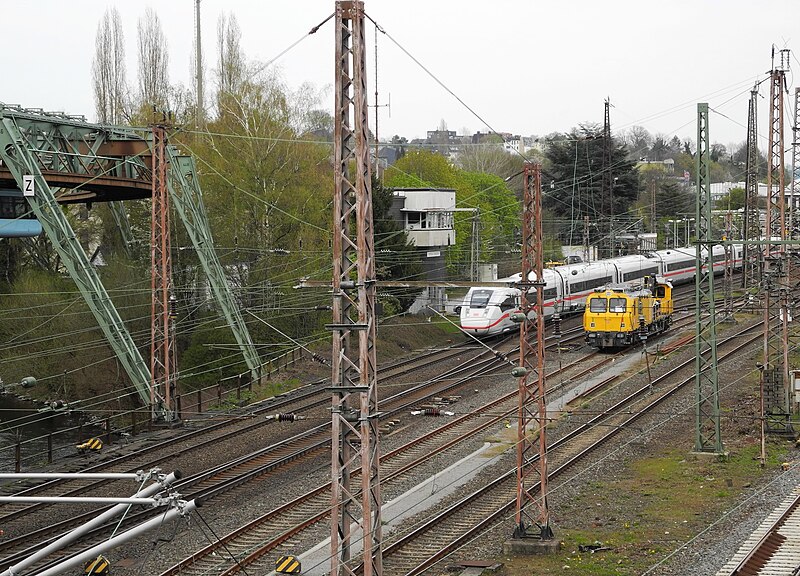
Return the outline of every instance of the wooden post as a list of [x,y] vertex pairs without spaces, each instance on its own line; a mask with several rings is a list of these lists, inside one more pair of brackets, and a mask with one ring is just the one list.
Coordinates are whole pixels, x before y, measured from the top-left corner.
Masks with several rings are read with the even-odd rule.
[[21,469],[21,443],[22,442],[18,441],[15,448],[15,473],[20,473]]
[[197,413],[200,414],[202,413],[202,390],[198,390],[197,393],[197,406],[196,404]]
[[106,439],[106,444],[110,445],[111,443],[111,432],[110,419],[106,418],[104,422],[105,429],[106,433],[105,435]]
[[52,450],[53,445],[52,432],[48,433],[47,441],[48,463],[52,463],[53,459],[53,455]]

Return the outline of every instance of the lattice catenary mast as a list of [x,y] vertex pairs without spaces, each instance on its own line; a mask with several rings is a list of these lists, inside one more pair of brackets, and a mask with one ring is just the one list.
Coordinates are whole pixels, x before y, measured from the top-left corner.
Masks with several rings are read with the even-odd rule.
[[[524,182],[522,268],[520,306],[522,315],[520,330],[520,366],[514,370],[519,374],[517,458],[517,495],[514,538],[530,536],[528,529],[534,522],[539,528],[539,537],[543,540],[553,539],[553,532],[549,525],[549,514],[547,500],[546,405],[545,394],[543,293],[543,252],[541,191],[541,165],[526,163],[523,172]],[[536,288],[535,302],[530,302],[528,290],[532,286]],[[536,343],[532,345],[528,339],[530,330],[535,331]],[[527,320],[530,312],[534,314],[532,323]],[[530,389],[529,382],[535,384]],[[538,462],[534,457],[538,452]]]
[[[379,454],[375,305],[376,292],[370,168],[368,142],[368,115],[363,1],[336,1],[335,15],[336,39],[335,118],[335,184],[333,204],[333,228],[332,385],[332,481],[331,576],[354,575],[354,568],[351,564],[353,541],[352,524],[359,528],[358,538],[363,545],[363,576],[382,575],[381,499],[379,477]],[[360,466],[360,492],[351,483],[351,479]],[[351,340],[355,335],[358,341],[356,347]]]
[[751,91],[748,111],[746,171],[744,226],[743,261],[744,272],[742,276],[743,288],[754,290],[759,286],[761,274],[761,246],[748,244],[748,241],[755,241],[761,239],[760,211],[758,205],[758,157],[757,112],[758,82]]
[[764,354],[761,376],[764,393],[764,415],[767,432],[791,433],[789,396],[788,359],[788,295],[786,281],[787,266],[785,246],[786,234],[785,180],[784,169],[784,109],[783,104],[785,80],[785,72],[788,68],[788,50],[781,50],[781,64],[772,70],[770,77],[770,101],[767,188],[768,197],[766,234],[768,241],[775,240],[780,242],[766,244],[762,279],[765,293],[763,350]]
[[720,407],[717,363],[716,324],[714,297],[714,284],[711,223],[712,219],[712,203],[710,191],[709,160],[709,111],[707,103],[698,103],[696,170],[697,196],[696,221],[697,225],[696,270],[695,354],[695,388],[696,428],[695,451],[722,454],[723,448],[720,432]]
[[167,141],[166,126],[157,124],[152,127],[153,142],[152,147],[151,257],[151,292],[152,296],[151,317],[151,375],[150,404],[154,417],[162,417],[166,420],[172,420],[176,412],[173,405],[174,395],[176,362],[174,340],[174,331],[170,328],[174,319],[175,297],[171,293],[172,271],[170,235],[170,207],[167,177]]

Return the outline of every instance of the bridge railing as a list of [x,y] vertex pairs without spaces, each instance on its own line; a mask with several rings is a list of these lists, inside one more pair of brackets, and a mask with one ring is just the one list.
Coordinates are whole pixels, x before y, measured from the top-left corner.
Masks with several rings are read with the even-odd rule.
[[[109,447],[127,443],[131,437],[153,429],[160,424],[152,422],[152,412],[146,407],[112,413],[102,419],[95,419],[0,447],[0,470],[17,472],[39,468],[57,459],[76,455],[76,445],[95,436],[103,441],[105,451]],[[179,394],[176,399],[178,414],[180,418],[218,410],[229,404],[240,404],[245,391],[252,394],[253,384],[248,371],[241,374],[223,378],[209,386]],[[270,359],[260,366],[258,380],[262,385],[274,379],[277,374],[307,357],[309,353],[298,347]],[[52,414],[58,414],[62,410],[54,410]],[[89,457],[88,453],[84,453],[84,457]]]

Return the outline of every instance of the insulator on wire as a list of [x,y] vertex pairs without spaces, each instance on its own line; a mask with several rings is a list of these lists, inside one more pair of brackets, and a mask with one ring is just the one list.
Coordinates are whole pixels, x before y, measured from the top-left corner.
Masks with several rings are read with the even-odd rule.
[[444,416],[455,416],[454,412],[441,410],[438,408],[427,408],[423,409],[417,410],[412,410],[411,413],[412,415],[437,416],[443,415]]
[[265,420],[274,420],[280,422],[294,422],[294,421],[306,419],[306,416],[299,415],[292,413],[277,413],[279,414],[267,415]]
[[562,334],[561,333],[561,318],[558,313],[554,313],[552,318],[554,329],[554,335],[560,338]]
[[169,298],[168,309],[170,318],[174,320],[178,315],[177,299],[174,295],[170,295]]

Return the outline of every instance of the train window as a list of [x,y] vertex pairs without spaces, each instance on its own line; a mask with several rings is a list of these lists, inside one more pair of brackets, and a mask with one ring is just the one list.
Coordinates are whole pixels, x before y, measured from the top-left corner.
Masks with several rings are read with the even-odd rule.
[[510,310],[516,308],[516,300],[513,295],[509,295],[500,305],[501,311],[505,311]]
[[543,292],[543,298],[544,300],[548,300],[555,299],[557,295],[557,291],[556,288],[548,288],[550,289],[545,289]]
[[666,290],[664,286],[657,286],[655,290],[655,297],[658,298],[665,298],[666,292]]
[[627,281],[645,277],[651,274],[658,274],[658,268],[648,268],[628,273],[623,275],[623,281]]
[[671,271],[678,270],[688,268],[694,268],[696,263],[694,259],[687,259],[689,260],[684,260],[677,262],[669,263],[666,270]]
[[607,311],[607,303],[608,301],[604,298],[592,298],[590,301],[590,312],[599,313],[603,313]]
[[609,298],[609,312],[626,312],[626,298]]
[[490,299],[492,292],[491,290],[475,290],[472,295],[470,302],[470,307],[479,309],[482,308],[486,308]]

